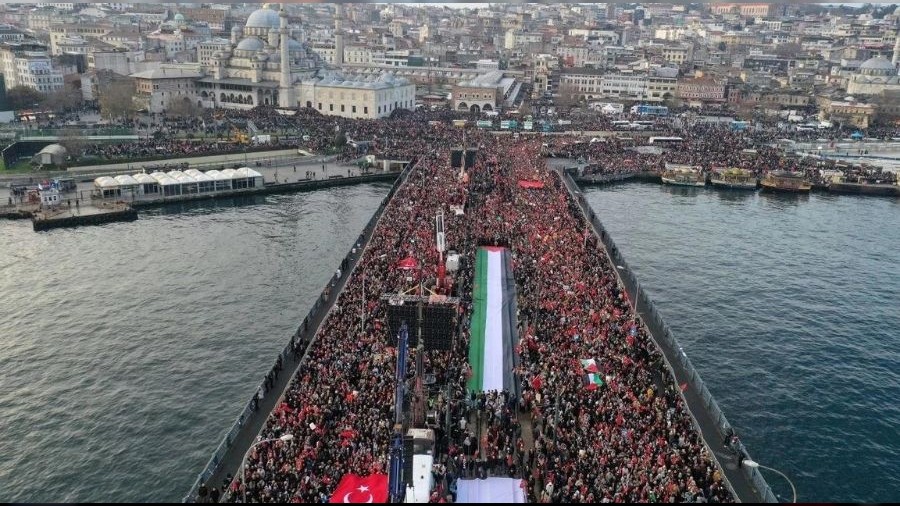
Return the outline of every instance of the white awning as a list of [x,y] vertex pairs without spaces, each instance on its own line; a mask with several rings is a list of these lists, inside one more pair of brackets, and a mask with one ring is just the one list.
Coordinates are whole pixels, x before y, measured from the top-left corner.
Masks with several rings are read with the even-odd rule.
[[132,186],[140,184],[135,178],[129,175],[119,175],[114,178],[120,185],[125,186]]
[[251,178],[262,177],[262,174],[248,167],[242,167],[235,170],[237,177],[242,178]]
[[119,186],[119,182],[111,177],[106,176],[102,176],[95,179],[95,186],[106,189],[109,188],[116,188]]
[[198,182],[209,182],[214,180],[213,178],[196,169],[189,169],[183,172]]
[[151,178],[152,177],[162,186],[175,185],[180,183],[163,172],[158,172],[158,171],[151,174]]
[[143,173],[137,173],[132,177],[140,184],[156,184],[157,180],[149,174]]
[[216,181],[231,180],[232,178],[222,172],[218,170],[213,169],[206,172],[205,175],[211,178]]

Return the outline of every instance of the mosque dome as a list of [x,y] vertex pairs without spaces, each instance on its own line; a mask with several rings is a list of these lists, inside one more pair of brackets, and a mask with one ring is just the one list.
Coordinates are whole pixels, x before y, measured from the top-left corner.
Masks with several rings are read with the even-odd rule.
[[261,40],[255,37],[248,37],[244,39],[237,45],[236,50],[249,51],[258,51],[264,49],[265,45]]
[[860,67],[860,71],[864,74],[869,75],[890,75],[896,73],[896,70],[894,66],[890,61],[883,57],[876,57],[865,61]]
[[176,13],[174,17],[174,22],[180,24],[185,23],[186,19],[184,15],[180,13]]
[[269,8],[263,8],[255,11],[248,17],[246,24],[246,28],[277,28],[280,26],[279,13]]

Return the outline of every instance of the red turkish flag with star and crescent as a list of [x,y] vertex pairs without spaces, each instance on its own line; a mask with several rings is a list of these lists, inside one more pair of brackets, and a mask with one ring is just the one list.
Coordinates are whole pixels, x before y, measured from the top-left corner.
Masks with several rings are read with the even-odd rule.
[[383,474],[375,474],[364,477],[353,474],[347,474],[341,480],[337,488],[331,498],[329,503],[386,503],[388,498],[388,476]]

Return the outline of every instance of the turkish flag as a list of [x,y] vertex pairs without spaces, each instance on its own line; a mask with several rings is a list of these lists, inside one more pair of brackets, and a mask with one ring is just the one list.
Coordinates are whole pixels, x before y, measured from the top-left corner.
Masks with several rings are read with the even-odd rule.
[[347,474],[341,480],[331,498],[329,503],[386,503],[388,498],[388,476],[383,474],[375,474],[364,477],[353,474]]

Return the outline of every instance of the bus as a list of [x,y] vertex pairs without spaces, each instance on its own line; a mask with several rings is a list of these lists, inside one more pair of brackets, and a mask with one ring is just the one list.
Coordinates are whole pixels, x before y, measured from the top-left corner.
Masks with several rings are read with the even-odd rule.
[[649,144],[663,145],[668,146],[675,146],[680,145],[684,140],[680,137],[650,137]]
[[638,105],[632,106],[631,111],[632,114],[644,115],[657,116],[668,116],[669,112],[668,107],[664,106],[656,106],[640,104],[642,105]]
[[412,471],[413,475],[406,480],[408,484],[406,490],[404,503],[428,503],[434,485],[432,472],[434,447],[434,432],[430,429],[420,429],[410,428],[407,433],[413,440],[413,454]]
[[612,127],[616,129],[630,129],[631,127],[631,122],[626,120],[617,120],[619,121],[615,121],[611,122]]

